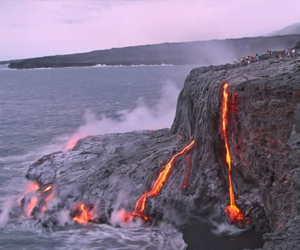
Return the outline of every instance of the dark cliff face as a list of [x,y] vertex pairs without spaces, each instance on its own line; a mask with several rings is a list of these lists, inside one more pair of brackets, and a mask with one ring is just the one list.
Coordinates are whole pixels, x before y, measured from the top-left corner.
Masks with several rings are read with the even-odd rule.
[[[221,219],[225,218],[224,209],[229,204],[227,166],[225,160],[225,145],[221,133],[221,118],[222,88],[225,82],[229,82],[230,106],[228,120],[229,147],[232,158],[232,179],[237,205],[245,215],[250,217],[250,226],[263,231],[273,230],[279,232],[286,229],[293,222],[300,211],[300,77],[300,57],[291,59],[273,59],[257,62],[244,67],[233,65],[212,66],[193,69],[187,79],[178,99],[177,111],[170,133],[169,129],[154,131],[134,132],[123,134],[105,135],[81,139],[72,150],[65,153],[60,152],[43,158],[30,167],[26,177],[31,180],[36,180],[43,186],[55,183],[60,205],[47,213],[46,221],[50,223],[51,214],[55,214],[57,209],[69,208],[79,201],[99,206],[101,221],[107,221],[113,209],[125,208],[133,212],[135,203],[141,195],[150,190],[159,173],[174,154],[180,151],[190,140],[195,139],[195,147],[186,154],[177,159],[171,172],[159,195],[148,200],[146,204],[145,214],[176,223],[183,223],[190,214],[208,215],[214,210],[219,211]],[[274,237],[270,235],[269,240],[275,242]]]
[[[272,230],[299,231],[294,218],[299,214],[299,207],[300,137],[299,123],[300,111],[300,59],[286,60],[271,59],[244,67],[223,66],[194,69],[186,80],[185,86],[179,97],[177,111],[172,128],[172,133],[183,133],[187,139],[195,133],[196,139],[196,148],[193,162],[199,172],[209,169],[217,163],[219,173],[223,173],[221,169],[225,167],[218,159],[224,150],[222,146],[222,139],[218,138],[220,114],[221,85],[228,81],[230,86],[231,99],[234,103],[236,111],[231,110],[229,121],[230,137],[229,142],[233,163],[233,181],[238,205],[245,211],[256,215],[265,213],[268,222]],[[294,249],[296,233],[295,232],[290,247],[284,244],[291,238],[281,238],[277,236],[267,236],[267,240],[282,243],[282,249]],[[207,178],[201,179],[201,185],[198,189],[205,191],[215,180],[215,176],[211,179]],[[203,197],[200,203],[206,202]],[[269,245],[275,247],[274,243]],[[261,207],[264,210],[258,211]]]
[[[186,80],[185,86],[179,98],[176,116],[172,128],[172,133],[183,133],[187,139],[194,134],[196,141],[196,150],[194,154],[194,163],[201,169],[218,164],[222,169],[225,165],[220,160],[220,156],[224,151],[220,137],[220,113],[221,87],[225,82],[229,82],[232,99],[236,105],[236,112],[230,116],[229,126],[230,130],[229,144],[233,159],[233,176],[234,188],[238,198],[238,203],[246,208],[246,200],[252,199],[253,192],[260,192],[256,198],[259,205],[263,207],[272,228],[276,230],[284,228],[287,222],[299,212],[299,206],[295,191],[296,187],[293,179],[300,165],[300,145],[299,122],[300,90],[300,59],[288,60],[280,60],[273,59],[242,67],[222,66],[194,69]],[[205,180],[210,183],[214,180]]]

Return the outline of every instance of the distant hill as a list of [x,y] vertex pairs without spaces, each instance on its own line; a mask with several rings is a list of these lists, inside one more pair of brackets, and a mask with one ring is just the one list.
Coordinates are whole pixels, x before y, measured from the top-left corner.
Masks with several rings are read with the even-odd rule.
[[19,60],[10,60],[4,61],[0,61],[0,65],[9,64],[13,62],[19,62],[23,60],[21,59],[17,59]]
[[235,39],[200,41],[180,43],[165,43],[161,44],[137,46],[120,48],[114,48],[106,50],[100,50],[84,53],[50,56],[28,59],[10,63],[9,67],[15,69],[46,68],[93,66],[98,64],[113,65],[158,65],[162,64],[185,65],[213,65],[233,62],[233,57],[240,58],[250,53],[257,53],[262,54],[267,50],[280,50],[286,48],[295,46],[296,43],[300,41],[300,35],[294,35],[267,37],[255,37]]
[[288,26],[282,29],[271,33],[266,36],[288,35],[297,34],[300,34],[300,22],[298,23],[296,23]]

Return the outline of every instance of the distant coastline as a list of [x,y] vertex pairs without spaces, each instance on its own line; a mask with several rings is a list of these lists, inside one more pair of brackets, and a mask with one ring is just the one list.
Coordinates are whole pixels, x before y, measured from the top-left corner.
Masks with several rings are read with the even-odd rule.
[[84,53],[50,56],[29,59],[6,61],[0,62],[0,64],[5,64],[9,63],[8,67],[12,69],[56,68],[77,67],[93,67],[101,65],[112,66],[130,66],[143,65],[147,66],[156,65],[209,65],[224,64],[229,62],[233,62],[233,59],[242,57],[250,53],[255,53],[264,54],[266,50],[279,50],[292,47],[300,40],[300,34],[290,35],[267,37],[256,37],[232,39],[202,41],[179,43],[167,43],[151,45],[136,46],[95,51]]
[[[104,65],[98,64],[100,65],[86,66],[79,66],[61,67],[49,67],[41,68],[43,67],[38,68],[34,68],[22,69],[19,70],[43,70],[48,69],[46,70],[56,69],[60,69],[64,68],[68,69],[77,68],[120,68],[125,67],[129,68],[134,67],[175,67],[173,66],[181,67],[179,66],[186,67],[191,66],[196,67],[200,67],[204,65],[197,65],[195,64],[191,65],[185,64],[187,65],[178,65],[168,64],[164,64],[158,65],[160,64],[152,65],[146,65],[142,64],[138,65]],[[0,64],[0,70],[14,70],[11,68],[9,68],[9,64]]]

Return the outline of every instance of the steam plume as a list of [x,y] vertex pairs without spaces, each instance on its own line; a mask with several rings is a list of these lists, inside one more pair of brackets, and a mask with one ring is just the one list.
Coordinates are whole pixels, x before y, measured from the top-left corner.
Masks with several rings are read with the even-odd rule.
[[147,106],[144,102],[142,98],[140,98],[135,109],[131,110],[126,110],[118,112],[119,118],[117,120],[103,116],[98,120],[95,115],[89,109],[84,116],[84,125],[80,126],[71,137],[64,149],[68,150],[75,146],[76,142],[80,139],[90,135],[104,134],[109,133],[119,133],[128,132],[136,130],[154,130],[171,126],[175,113],[176,103],[179,92],[179,88],[173,83],[170,82],[163,86],[161,96],[157,103],[152,107]]

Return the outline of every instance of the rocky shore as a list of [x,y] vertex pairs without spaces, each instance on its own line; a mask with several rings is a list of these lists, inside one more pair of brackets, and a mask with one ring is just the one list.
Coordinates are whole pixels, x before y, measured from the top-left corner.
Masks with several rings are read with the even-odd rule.
[[[167,221],[176,225],[183,225],[192,214],[208,217],[213,213],[218,215],[216,219],[220,223],[228,220],[224,211],[229,202],[228,185],[228,171],[225,159],[225,144],[222,135],[222,92],[224,83],[229,82],[230,107],[228,117],[229,148],[232,159],[232,181],[237,205],[250,222],[246,228],[264,233],[265,249],[297,249],[300,242],[299,214],[300,210],[300,57],[289,59],[275,59],[264,60],[242,67],[230,64],[197,68],[191,71],[178,98],[176,115],[171,129],[165,129],[154,131],[137,131],[121,134],[96,135],[79,140],[75,147],[66,152],[58,152],[45,156],[30,166],[26,176],[27,180],[36,181],[43,189],[49,185],[55,186],[56,205],[42,212],[42,197],[32,214],[46,226],[56,226],[57,214],[63,210],[70,210],[76,203],[83,202],[99,212],[93,221],[104,223],[110,222],[112,212],[122,209],[130,212],[134,210],[136,201],[146,192],[150,191],[159,174],[174,155],[183,149],[191,140],[195,140],[195,146],[185,154],[177,158],[171,171],[158,196],[149,198],[146,203],[144,214],[153,219]],[[25,203],[32,197],[32,193],[25,195]]]

